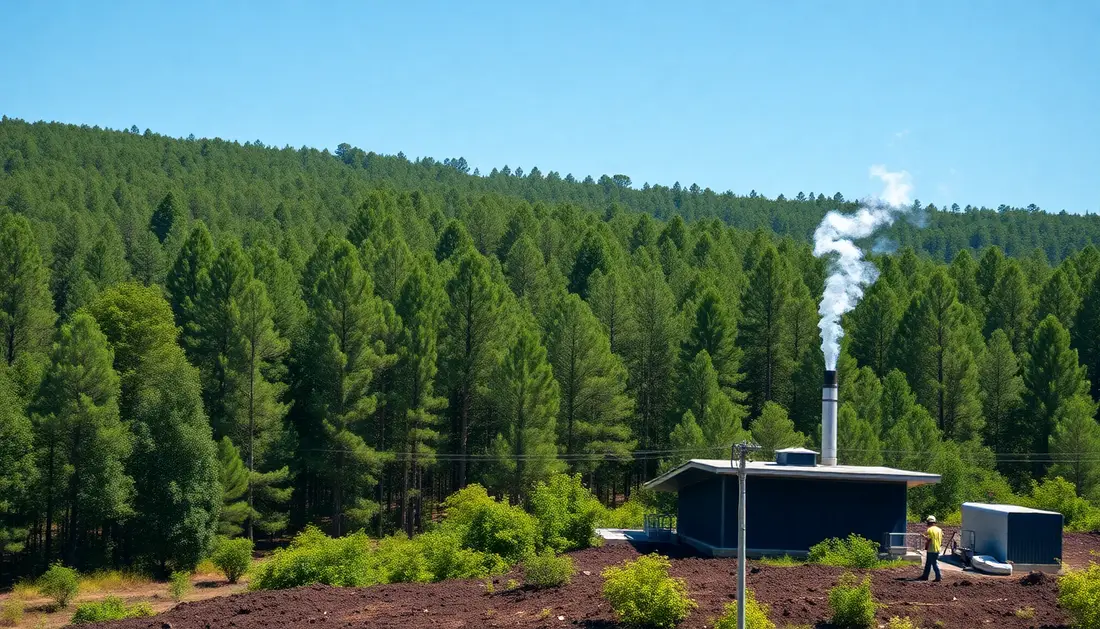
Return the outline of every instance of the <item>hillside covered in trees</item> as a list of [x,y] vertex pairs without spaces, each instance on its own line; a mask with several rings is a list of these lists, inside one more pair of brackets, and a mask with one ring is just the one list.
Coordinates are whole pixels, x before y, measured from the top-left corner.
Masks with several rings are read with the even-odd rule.
[[[634,186],[622,175],[580,180],[535,168],[469,173],[465,161],[381,156],[342,144],[336,153],[52,124],[30,124],[6,118],[0,124],[0,553],[28,570],[58,558],[81,567],[108,565],[188,566],[204,556],[215,534],[276,537],[316,523],[337,535],[365,528],[373,534],[423,531],[445,496],[474,481],[522,503],[535,482],[561,471],[576,472],[608,504],[630,496],[658,471],[693,456],[723,457],[731,443],[750,436],[771,451],[818,440],[822,363],[817,310],[827,263],[812,256],[807,238],[827,210],[857,207],[838,194],[769,199],[679,186]],[[1100,218],[1009,208],[944,210],[928,205],[922,226],[901,223],[887,237],[901,248],[874,256],[882,276],[845,321],[838,439],[841,463],[889,465],[941,473],[944,483],[910,492],[913,511],[950,513],[965,499],[1006,499],[1053,475],[1068,479],[1083,498],[1100,498],[1100,425],[1095,421],[1100,378]]]

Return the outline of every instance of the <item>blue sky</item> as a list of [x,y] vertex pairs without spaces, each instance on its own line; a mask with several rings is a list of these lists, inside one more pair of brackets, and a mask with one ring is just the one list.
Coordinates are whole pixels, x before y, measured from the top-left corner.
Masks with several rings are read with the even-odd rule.
[[176,136],[213,136],[281,145],[329,147],[345,142],[379,152],[464,158],[484,171],[503,164],[583,175],[626,173],[635,182],[694,183],[720,191],[796,194],[800,191],[860,197],[880,192],[882,183],[868,175],[873,163],[910,172],[915,197],[927,204],[1038,205],[1047,210],[1097,211],[1100,206],[1100,2],[985,0],[910,2],[518,2],[501,2],[42,2],[8,3],[0,20],[0,113],[15,117],[125,128],[133,125]]

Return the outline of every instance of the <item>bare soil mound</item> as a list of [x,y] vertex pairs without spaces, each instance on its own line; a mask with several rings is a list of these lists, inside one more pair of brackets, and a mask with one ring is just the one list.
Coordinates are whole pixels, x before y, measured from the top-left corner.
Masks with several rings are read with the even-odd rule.
[[[553,627],[576,626],[605,629],[619,626],[609,605],[603,600],[601,571],[607,566],[639,556],[639,550],[623,544],[572,553],[577,571],[569,585],[549,590],[506,589],[509,579],[523,580],[520,571],[494,579],[493,593],[488,593],[484,582],[473,580],[451,581],[432,584],[393,584],[360,589],[312,586],[283,591],[248,593],[193,603],[184,603],[156,617],[112,623],[112,627],[136,629],[179,629],[289,627],[349,627],[441,629],[473,627]],[[915,567],[871,572],[875,597],[886,606],[878,615],[883,623],[893,615],[908,616],[925,626],[967,629],[990,626],[1000,629],[1068,626],[1068,619],[1056,605],[1056,578],[989,577],[967,572],[945,571],[942,583],[911,582],[921,570]],[[770,604],[776,624],[827,627],[827,594],[844,570],[820,566],[773,567],[751,563],[748,582],[760,601]],[[682,626],[697,629],[712,625],[712,620],[736,595],[736,561],[680,555],[672,557],[673,575],[684,577],[699,607]],[[1100,536],[1067,536],[1067,546],[1087,558],[1089,550],[1100,550]]]

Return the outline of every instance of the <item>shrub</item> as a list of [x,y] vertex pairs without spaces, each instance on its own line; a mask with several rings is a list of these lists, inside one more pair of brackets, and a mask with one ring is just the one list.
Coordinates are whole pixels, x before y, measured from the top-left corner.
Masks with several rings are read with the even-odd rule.
[[840,567],[863,569],[870,569],[879,565],[879,547],[877,543],[852,533],[844,540],[837,538],[827,539],[811,547],[808,558],[810,562]]
[[1032,490],[1032,498],[1034,506],[1040,509],[1054,511],[1063,514],[1066,528],[1070,530],[1088,530],[1095,518],[1094,509],[1087,499],[1078,496],[1075,485],[1061,477],[1046,478],[1042,483],[1035,485]]
[[[745,621],[746,629],[775,629],[776,625],[768,617],[770,606],[757,602],[753,591],[747,589],[745,603]],[[714,620],[714,629],[737,629],[737,602],[726,604],[724,614]]]
[[182,601],[191,590],[191,573],[183,571],[176,571],[171,574],[169,580],[169,595],[176,601]]
[[132,618],[152,616],[153,612],[149,604],[144,602],[128,606],[119,597],[109,596],[101,601],[84,603],[78,606],[71,620],[71,624],[75,624],[119,620]]
[[76,570],[55,563],[39,578],[39,591],[43,596],[53,599],[59,608],[66,608],[79,591],[79,576]]
[[841,629],[857,629],[872,628],[876,626],[875,617],[877,606],[873,598],[870,579],[866,577],[860,582],[851,572],[842,576],[838,585],[830,590],[828,596],[829,607],[832,611],[832,624]]
[[506,571],[508,566],[504,559],[496,555],[481,552],[463,547],[460,533],[451,528],[443,527],[436,530],[423,534],[416,538],[424,557],[427,569],[434,581],[456,578],[481,578]]
[[7,626],[17,626],[22,622],[24,613],[24,601],[13,594],[3,605],[0,609],[0,625]]
[[1058,582],[1058,603],[1074,619],[1074,626],[1080,629],[1100,629],[1100,565],[1091,562],[1088,568],[1070,572],[1061,577]]
[[598,524],[600,527],[626,529],[641,529],[644,525],[644,518],[646,511],[645,505],[638,499],[632,499],[625,502],[614,509],[604,509]]
[[235,583],[245,574],[251,563],[253,547],[253,542],[245,538],[229,539],[220,537],[216,544],[211,560],[218,569],[223,572],[230,583]]
[[555,556],[551,554],[533,556],[524,563],[525,575],[524,584],[538,589],[562,586],[569,583],[573,572],[573,560],[567,556]]
[[488,495],[484,487],[478,484],[471,484],[466,487],[455,492],[446,498],[443,503],[443,507],[445,515],[445,522],[451,525],[464,526],[471,524],[479,511],[497,502]]
[[379,540],[373,557],[377,566],[380,579],[384,582],[398,583],[421,582],[428,582],[432,580],[432,576],[428,569],[426,561],[419,544],[402,533]]
[[465,531],[464,545],[476,551],[498,555],[511,565],[527,558],[535,553],[537,533],[536,520],[520,508],[495,501],[491,501],[477,506]]
[[901,617],[895,616],[890,618],[886,626],[886,629],[920,629],[917,624],[908,617]]
[[363,587],[380,583],[381,579],[370,551],[370,541],[364,533],[360,532],[341,538],[330,538],[311,526],[295,537],[288,547],[275,550],[269,559],[258,567],[250,584],[252,589],[280,589],[320,583],[335,586]]
[[605,580],[604,594],[619,617],[628,624],[662,628],[674,627],[685,618],[697,605],[688,595],[685,580],[668,576],[670,564],[667,558],[656,554],[643,556],[632,562],[627,560],[620,566],[609,567],[602,573]]
[[596,497],[582,485],[580,473],[573,475],[559,474],[537,484],[531,496],[532,511],[538,522],[540,549],[558,552],[587,548],[593,545],[595,524],[606,510]]

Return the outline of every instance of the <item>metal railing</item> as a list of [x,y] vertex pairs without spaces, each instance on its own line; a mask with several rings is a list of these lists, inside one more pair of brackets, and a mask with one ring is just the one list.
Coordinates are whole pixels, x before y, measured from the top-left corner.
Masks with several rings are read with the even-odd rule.
[[676,516],[669,514],[644,514],[644,531],[651,540],[660,541],[671,541],[676,529]]

